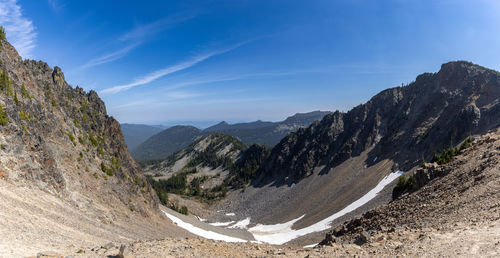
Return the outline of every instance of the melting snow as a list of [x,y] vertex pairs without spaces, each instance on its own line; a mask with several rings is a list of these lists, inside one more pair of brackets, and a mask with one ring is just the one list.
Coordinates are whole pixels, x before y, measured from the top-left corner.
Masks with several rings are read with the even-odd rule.
[[[259,224],[247,230],[254,236],[257,241],[251,241],[259,243],[263,242],[278,245],[283,244],[298,237],[306,235],[315,232],[319,232],[330,228],[330,223],[336,219],[348,213],[353,211],[367,203],[378,195],[381,190],[387,185],[400,176],[404,172],[398,171],[386,176],[370,191],[360,198],[336,213],[310,226],[296,230],[292,229],[293,224],[303,218],[305,215],[287,222],[273,225],[265,225]],[[248,242],[245,240],[225,235],[199,228],[187,223],[176,217],[163,211],[167,217],[171,219],[174,223],[192,233],[208,239],[219,240],[229,242]],[[239,228],[246,229],[250,222],[250,218],[246,218],[227,228]],[[225,226],[235,222],[233,221],[229,222],[220,222],[210,223],[210,225],[221,226]],[[304,248],[308,248],[316,246],[318,244],[304,246]],[[226,216],[235,216],[235,213],[227,213]]]
[[209,223],[209,225],[216,226],[227,226],[235,222],[236,221],[231,221],[227,222],[219,222]]
[[185,222],[175,216],[163,211],[166,216],[175,224],[176,224],[180,227],[194,234],[208,239],[224,241],[229,242],[246,242],[248,241],[242,239],[229,236],[221,234],[211,231],[199,228],[195,226]]
[[312,233],[322,231],[330,228],[330,223],[336,219],[350,212],[351,212],[372,200],[387,185],[400,176],[404,172],[398,171],[393,173],[392,173],[385,177],[371,190],[359,199],[355,201],[343,209],[336,213],[310,226],[301,229],[295,230],[291,228],[294,223],[304,217],[304,215],[294,220],[282,224],[270,225],[258,225],[249,229],[249,230],[253,235],[256,240],[267,243],[280,245],[298,237]]
[[250,217],[249,217],[245,219],[237,222],[237,223],[227,228],[237,228],[246,229],[247,227],[250,223]]

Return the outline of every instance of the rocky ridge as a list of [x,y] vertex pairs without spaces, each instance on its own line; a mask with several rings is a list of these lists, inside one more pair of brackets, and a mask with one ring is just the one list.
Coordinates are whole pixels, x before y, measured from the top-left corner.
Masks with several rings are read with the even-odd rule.
[[279,185],[291,181],[296,181],[312,174],[315,168],[323,166],[324,173],[343,162],[364,152],[369,150],[367,166],[371,166],[384,159],[389,159],[395,162],[393,169],[407,171],[421,162],[422,158],[430,160],[434,153],[439,152],[473,134],[483,133],[499,125],[500,119],[497,115],[500,110],[500,73],[468,62],[459,61],[443,64],[440,71],[436,73],[426,73],[418,76],[415,81],[406,86],[392,88],[382,91],[367,102],[354,108],[346,113],[338,111],[325,116],[322,120],[288,135],[273,149],[271,155],[262,167],[262,183],[274,182]]
[[[18,188],[41,197],[47,195],[57,197],[65,208],[63,214],[67,214],[66,222],[83,217],[99,225],[116,225],[129,222],[131,228],[140,225],[135,232],[126,232],[115,228],[116,235],[103,233],[104,238],[110,239],[117,238],[121,234],[127,234],[131,239],[146,238],[162,235],[169,223],[159,227],[157,223],[164,220],[158,209],[159,200],[127,150],[118,122],[113,118],[107,115],[105,105],[94,90],[87,93],[80,87],[73,88],[66,83],[62,70],[58,67],[52,68],[42,61],[22,60],[15,49],[4,39],[0,39],[0,180],[4,186],[0,192],[5,204],[15,203],[16,210],[6,206],[2,211],[4,229],[14,232],[25,227],[21,219],[29,217],[29,205],[34,209],[38,203],[25,196],[20,199],[12,194]],[[37,237],[41,243],[43,239],[64,235],[63,231]],[[47,221],[53,221],[57,216],[45,214],[45,206],[38,217],[43,218],[47,215]],[[45,231],[44,224],[40,223],[28,232]],[[24,237],[12,241],[34,241]]]

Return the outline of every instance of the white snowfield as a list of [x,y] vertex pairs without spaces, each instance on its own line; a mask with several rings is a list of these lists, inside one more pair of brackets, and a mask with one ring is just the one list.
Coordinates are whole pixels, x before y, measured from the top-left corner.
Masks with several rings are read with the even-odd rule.
[[[332,221],[348,213],[353,211],[367,203],[378,195],[384,188],[386,186],[403,173],[402,171],[396,171],[386,176],[370,191],[360,198],[336,213],[310,226],[300,229],[292,229],[293,224],[303,218],[305,214],[300,217],[284,223],[269,225],[258,224],[255,226],[248,229],[248,230],[258,242],[263,242],[276,245],[281,245],[294,239],[314,232],[318,232],[329,229]],[[164,211],[165,214],[176,224],[194,234],[210,239],[231,242],[246,242],[246,240],[232,237],[198,228],[188,223],[184,222],[180,219]],[[227,228],[239,228],[246,229],[250,222],[250,218],[246,218]],[[223,223],[210,223],[222,226]]]
[[404,172],[398,171],[397,172],[391,173],[385,177],[371,190],[366,194],[343,209],[336,213],[310,226],[301,229],[295,230],[291,228],[295,222],[301,219],[304,215],[294,220],[282,224],[270,225],[258,225],[249,229],[249,230],[257,241],[263,242],[271,244],[280,245],[299,237],[315,232],[323,231],[330,228],[330,223],[336,219],[360,207],[376,197],[379,192],[383,190],[384,187],[400,176]]
[[246,229],[250,223],[250,217],[249,217],[245,219],[237,222],[237,223],[227,228],[235,228]]
[[222,241],[229,242],[247,242],[247,240],[242,239],[229,236],[211,231],[205,230],[197,227],[191,224],[187,223],[183,221],[179,218],[164,211],[163,212],[173,223],[178,225],[180,227],[196,235],[209,239]]

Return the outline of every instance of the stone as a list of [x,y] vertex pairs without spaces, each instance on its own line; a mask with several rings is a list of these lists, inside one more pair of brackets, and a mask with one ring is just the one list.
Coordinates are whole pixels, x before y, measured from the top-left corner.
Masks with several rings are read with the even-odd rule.
[[119,252],[117,256],[119,258],[124,258],[129,257],[127,250],[127,245],[125,244],[121,244],[120,247]]
[[46,251],[48,252],[42,252],[38,253],[36,257],[39,258],[63,258],[64,256],[58,253],[50,251]]

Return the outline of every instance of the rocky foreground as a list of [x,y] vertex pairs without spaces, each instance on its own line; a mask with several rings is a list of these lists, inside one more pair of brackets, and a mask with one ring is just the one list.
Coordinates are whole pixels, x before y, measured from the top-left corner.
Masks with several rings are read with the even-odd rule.
[[[424,186],[412,193],[404,195],[397,200],[366,213],[359,218],[347,222],[327,235],[321,245],[313,248],[274,246],[252,243],[228,243],[196,238],[168,239],[132,242],[122,246],[123,256],[128,257],[266,257],[282,256],[299,257],[366,256],[409,256],[413,257],[464,256],[499,257],[500,251],[500,129],[476,138],[470,148],[464,150],[449,163],[445,165],[427,164],[417,172],[431,180]],[[117,242],[86,249],[79,249],[74,252],[61,254],[88,257],[120,255],[120,246]]]

